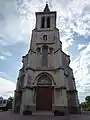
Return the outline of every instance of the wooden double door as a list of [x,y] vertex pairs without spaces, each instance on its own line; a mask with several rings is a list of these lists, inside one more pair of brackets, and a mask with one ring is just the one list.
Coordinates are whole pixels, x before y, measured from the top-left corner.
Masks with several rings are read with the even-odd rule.
[[36,110],[52,110],[52,100],[53,96],[52,98],[53,94],[53,89],[50,87],[37,87],[37,91],[36,100]]

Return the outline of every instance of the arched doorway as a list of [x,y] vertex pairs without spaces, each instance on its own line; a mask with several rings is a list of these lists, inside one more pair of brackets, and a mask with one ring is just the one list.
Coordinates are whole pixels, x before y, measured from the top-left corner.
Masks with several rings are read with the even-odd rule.
[[48,76],[45,74],[41,75],[38,79],[37,83],[36,98],[36,110],[52,110],[53,95],[52,81],[49,76]]

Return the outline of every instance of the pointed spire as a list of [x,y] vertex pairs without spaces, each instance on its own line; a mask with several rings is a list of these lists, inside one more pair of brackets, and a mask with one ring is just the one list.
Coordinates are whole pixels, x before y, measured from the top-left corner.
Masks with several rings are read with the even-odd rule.
[[50,10],[48,5],[47,2],[43,12],[50,12]]

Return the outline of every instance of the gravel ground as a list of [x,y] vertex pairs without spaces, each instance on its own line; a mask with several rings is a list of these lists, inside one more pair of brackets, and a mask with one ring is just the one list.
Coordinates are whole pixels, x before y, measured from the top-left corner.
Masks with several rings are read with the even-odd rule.
[[33,116],[25,116],[18,114],[13,113],[10,111],[6,111],[8,112],[0,112],[0,120],[90,120],[90,115],[83,115],[85,114],[80,115],[76,115],[64,116],[65,117],[61,116],[53,116],[53,114],[48,114],[50,113],[46,114],[48,113],[44,114],[43,113],[35,114],[31,115]]

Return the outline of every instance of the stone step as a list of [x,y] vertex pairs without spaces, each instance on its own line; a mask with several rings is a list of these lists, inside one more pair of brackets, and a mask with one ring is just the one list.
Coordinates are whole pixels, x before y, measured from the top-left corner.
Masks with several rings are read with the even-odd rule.
[[50,111],[35,111],[37,112],[33,112],[32,115],[41,115],[39,116],[44,115],[48,116],[46,115],[50,116],[53,116],[54,114]]

